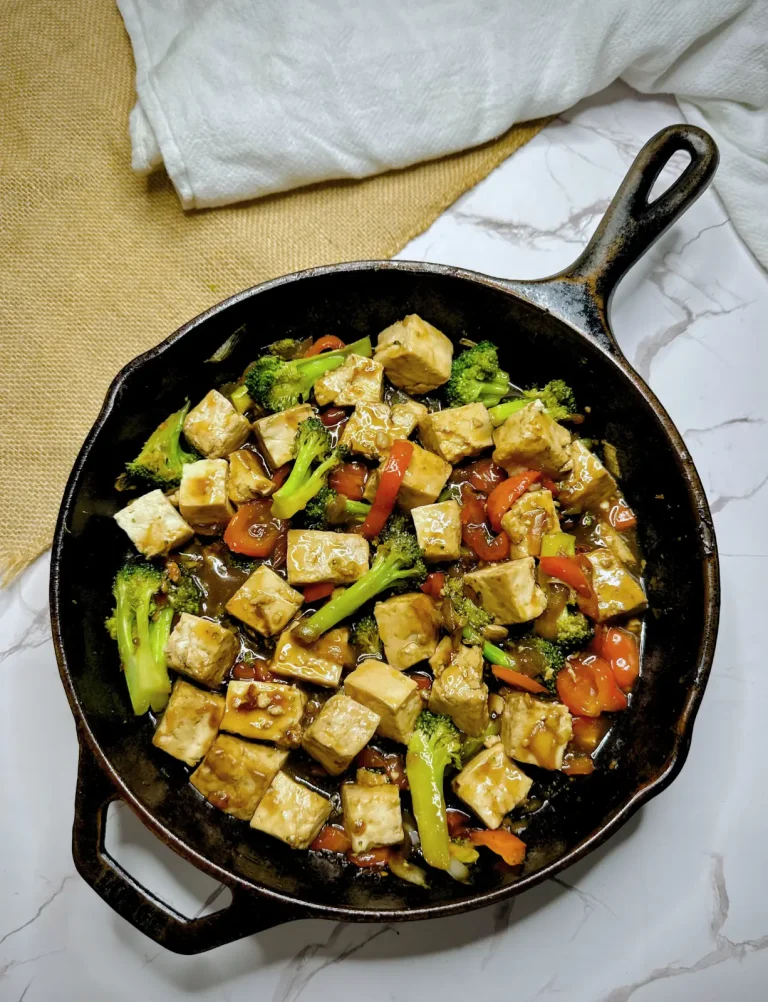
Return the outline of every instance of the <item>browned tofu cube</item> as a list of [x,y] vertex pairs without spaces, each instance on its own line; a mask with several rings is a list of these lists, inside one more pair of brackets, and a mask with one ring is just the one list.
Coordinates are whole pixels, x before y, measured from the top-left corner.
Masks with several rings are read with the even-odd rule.
[[422,419],[419,425],[421,440],[425,448],[452,464],[456,464],[465,458],[474,456],[493,446],[493,428],[487,408],[480,401],[459,407],[432,412]]
[[495,430],[493,436],[495,447],[493,458],[495,462],[512,472],[519,468],[536,469],[553,476],[570,467],[571,458],[569,448],[571,440],[570,433],[547,414],[540,400],[533,400],[511,416]]
[[542,535],[559,532],[559,521],[551,492],[543,489],[524,493],[509,509],[502,519],[502,527],[510,539],[510,559],[516,559],[532,556],[540,556]]
[[393,439],[390,406],[385,403],[361,403],[356,406],[354,411],[350,416],[341,434],[340,443],[352,451],[371,459],[377,459],[384,455],[391,446]]
[[287,747],[297,747],[301,737],[301,722],[306,702],[306,695],[295,686],[282,683],[240,680],[230,682],[227,688],[225,713],[221,722],[222,730],[255,740],[272,742]]
[[262,452],[273,469],[280,467],[294,458],[294,446],[300,423],[313,415],[313,407],[309,404],[303,404],[256,420],[252,426]]
[[382,401],[384,369],[382,365],[374,359],[350,354],[341,367],[331,370],[315,382],[313,390],[317,405],[323,407],[332,404],[343,407],[356,405],[360,403],[374,403]]
[[202,456],[209,459],[222,458],[241,447],[249,437],[250,427],[248,420],[242,415],[238,413],[230,401],[216,390],[211,390],[196,407],[189,411],[184,422],[184,433],[187,439]]
[[647,600],[642,587],[638,581],[617,558],[612,551],[606,548],[598,548],[584,555],[592,566],[592,585],[598,601],[598,620],[602,622],[618,616],[636,614],[646,610]]
[[546,594],[536,582],[534,558],[528,557],[494,564],[466,574],[464,580],[478,596],[480,604],[494,619],[496,623],[504,625],[526,622],[539,616],[547,606]]
[[459,559],[462,536],[460,509],[458,504],[454,499],[443,502],[418,507],[411,510],[418,543],[423,553],[424,559],[429,562],[450,561]]
[[167,554],[171,550],[189,541],[194,534],[193,530],[179,514],[159,488],[137,498],[115,514],[114,518],[118,525],[125,531],[140,553],[149,558]]
[[349,630],[345,627],[338,627],[327,632],[316,641],[308,645],[303,644],[294,639],[290,630],[284,631],[279,638],[269,670],[279,675],[325,687],[335,688],[339,686],[342,669],[353,665],[353,654],[349,644]]
[[344,688],[348,696],[377,713],[381,719],[376,733],[392,740],[407,744],[422,706],[418,685],[414,680],[387,664],[376,659],[369,658],[362,661],[358,667],[345,678]]
[[[442,491],[452,471],[451,465],[440,457],[414,444],[412,457],[406,470],[398,495],[398,504],[407,511],[435,502]],[[381,466],[387,461],[385,456]]]
[[393,439],[408,439],[418,425],[429,414],[426,406],[415,401],[409,399],[402,402],[391,404],[390,423]]
[[374,613],[388,663],[394,668],[401,671],[433,655],[437,646],[440,628],[439,615],[434,602],[421,591],[396,596],[375,604]]
[[327,820],[332,806],[330,800],[279,771],[258,806],[251,821],[251,827],[281,840],[294,849],[308,849]]
[[229,454],[228,496],[230,500],[237,505],[271,495],[276,487],[275,483],[268,477],[261,461],[256,453],[248,449],[241,449]]
[[236,635],[216,622],[186,613],[182,613],[166,644],[165,653],[169,667],[212,689],[217,689],[236,660],[240,645]]
[[328,582],[340,585],[351,584],[360,578],[369,568],[370,547],[367,539],[358,534],[331,531],[290,529],[288,533],[286,566],[289,585],[303,585]]
[[561,486],[559,498],[564,509],[570,512],[580,512],[585,509],[595,508],[605,499],[616,492],[617,486],[613,477],[599,459],[579,440],[573,440],[570,446],[571,470],[567,478]]
[[285,580],[268,567],[261,565],[243,584],[227,603],[226,608],[227,612],[264,636],[270,636],[281,631],[293,617],[303,603],[303,595],[289,586]]
[[501,743],[497,743],[475,755],[453,780],[453,788],[458,797],[464,801],[490,829],[498,828],[506,814],[526,799],[533,781],[524,774],[506,754]]
[[373,736],[380,721],[379,715],[339,691],[327,701],[316,718],[303,734],[302,746],[306,752],[314,758],[332,775],[338,775],[345,771],[357,755]]
[[378,336],[375,357],[384,367],[385,374],[393,384],[409,393],[420,395],[430,392],[446,382],[450,378],[454,344],[442,332],[415,314],[411,314],[382,331]]
[[236,510],[228,498],[228,462],[224,459],[206,459],[184,465],[179,490],[179,512],[192,526],[199,527],[225,526]]
[[361,853],[373,848],[399,844],[404,841],[399,788],[394,785],[363,785],[346,783],[341,786],[341,798],[345,829],[352,844],[352,852]]
[[572,719],[568,709],[563,704],[534,698],[526,693],[513,692],[507,696],[502,718],[502,743],[507,755],[518,761],[552,770],[560,770],[562,766],[565,749],[572,736]]
[[288,752],[267,745],[251,743],[226,734],[219,734],[200,765],[191,775],[190,782],[212,805],[241,820],[250,820],[259,803],[288,756]]
[[175,683],[168,703],[153,736],[153,745],[191,766],[195,765],[208,751],[216,737],[224,710],[224,698],[220,695],[204,691],[178,678]]
[[460,730],[470,735],[479,735],[489,724],[488,689],[483,680],[483,661],[481,648],[460,645],[459,650],[453,653],[449,664],[435,677],[430,693],[428,707],[432,712],[449,716]]

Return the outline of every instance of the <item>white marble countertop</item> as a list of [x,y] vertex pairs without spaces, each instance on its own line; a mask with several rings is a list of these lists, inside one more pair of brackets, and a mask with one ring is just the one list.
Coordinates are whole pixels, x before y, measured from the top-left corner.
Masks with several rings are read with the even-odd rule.
[[[286,925],[198,957],[184,958],[161,950],[116,916],[76,874],[69,849],[77,755],[75,729],[56,670],[48,623],[46,557],[0,596],[0,669],[5,695],[0,704],[0,1000],[34,1002],[162,1002],[191,997],[204,1002],[351,1000],[463,1000],[472,992],[492,1002],[562,999],[572,1002],[673,1002],[686,999],[762,1002],[768,994],[768,811],[762,767],[768,675],[762,660],[762,596],[768,555],[766,397],[768,279],[740,243],[715,192],[710,189],[630,274],[615,297],[612,318],[621,347],[670,411],[692,452],[712,504],[721,555],[724,606],[717,655],[685,768],[673,786],[639,812],[608,844],[558,878],[495,908],[449,919],[395,926],[349,925],[307,921]],[[617,85],[564,115],[462,199],[404,251],[401,257],[447,262],[507,277],[537,277],[556,271],[577,256],[641,144],[661,127],[681,118],[672,100],[642,98]],[[110,812],[108,843],[116,857],[186,915],[218,907],[217,885],[159,844],[126,809],[116,806]]]

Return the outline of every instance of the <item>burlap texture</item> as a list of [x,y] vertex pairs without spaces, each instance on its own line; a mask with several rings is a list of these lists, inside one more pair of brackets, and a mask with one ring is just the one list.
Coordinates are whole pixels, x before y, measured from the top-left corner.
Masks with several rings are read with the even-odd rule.
[[0,436],[0,578],[6,584],[50,544],[63,487],[79,446],[97,414],[110,380],[128,360],[159,341],[189,318],[237,290],[283,273],[324,263],[391,256],[432,222],[449,204],[535,134],[543,122],[520,126],[481,148],[365,181],[323,185],[228,208],[185,214],[165,174],[143,179],[131,174],[127,117],[134,98],[132,53],[118,12],[111,0],[6,0],[0,11],[0,135],[0,401],[2,417]]

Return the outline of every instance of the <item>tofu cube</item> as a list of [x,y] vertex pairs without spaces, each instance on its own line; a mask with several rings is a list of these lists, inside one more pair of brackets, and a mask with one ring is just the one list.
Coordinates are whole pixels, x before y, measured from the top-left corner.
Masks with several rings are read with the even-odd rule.
[[434,503],[442,491],[452,471],[451,464],[414,443],[412,457],[404,475],[398,495],[398,502],[401,507],[407,510]]
[[394,785],[383,785],[369,786],[354,783],[341,785],[341,800],[345,830],[352,844],[352,852],[359,853],[375,848],[399,844],[404,840],[399,789]]
[[482,606],[494,619],[497,624],[506,625],[526,622],[539,616],[546,607],[547,601],[545,593],[536,581],[535,561],[532,556],[490,565],[485,568],[466,574],[464,580],[475,592]]
[[289,585],[303,585],[329,582],[340,585],[350,584],[358,580],[369,568],[370,549],[368,540],[358,534],[329,531],[291,529],[288,533],[286,566]]
[[502,745],[507,755],[518,761],[551,770],[560,770],[562,766],[565,749],[572,736],[572,716],[564,704],[536,699],[527,693],[514,692],[507,697],[502,717]]
[[340,438],[340,443],[352,451],[371,459],[377,459],[383,456],[391,446],[393,439],[391,421],[391,410],[387,403],[364,403],[357,405],[347,421]]
[[316,402],[321,408],[331,404],[343,407],[356,405],[360,403],[374,403],[382,401],[384,370],[382,364],[374,359],[351,354],[346,359],[343,365],[327,373],[315,382],[313,389]]
[[196,407],[189,411],[184,422],[184,433],[187,439],[202,456],[209,459],[222,458],[241,447],[249,437],[250,425],[247,419],[237,411],[230,401],[216,390],[211,390]]
[[179,494],[179,510],[182,517],[194,526],[206,527],[226,524],[233,515],[235,510],[228,496],[228,473],[229,465],[226,459],[204,459],[183,466]]
[[280,632],[293,617],[303,603],[303,595],[288,585],[286,581],[270,568],[262,565],[250,576],[226,604],[227,612],[264,636],[270,636]]
[[125,531],[140,553],[149,558],[167,554],[171,550],[184,544],[192,538],[194,531],[176,510],[159,488],[135,499],[114,515],[115,521]]
[[559,532],[559,521],[551,492],[545,489],[525,492],[510,508],[503,517],[501,523],[510,540],[510,559],[517,559],[530,556],[539,556],[541,549],[541,541],[544,534]]
[[373,786],[388,785],[390,781],[386,773],[384,772],[366,768],[357,768],[355,774],[355,782],[360,785],[365,786]]
[[208,751],[216,737],[224,710],[224,699],[221,695],[205,692],[178,678],[174,685],[167,705],[153,736],[153,745],[191,766],[195,766]]
[[344,687],[346,694],[359,703],[378,714],[380,718],[377,733],[381,736],[407,745],[422,706],[422,702],[418,685],[414,680],[381,661],[368,657],[352,672],[345,679]]
[[296,781],[282,772],[278,772],[254,813],[250,823],[251,827],[281,840],[294,849],[308,849],[329,817],[332,806],[330,800]]
[[454,344],[442,332],[414,313],[382,331],[378,336],[375,357],[384,367],[385,374],[393,384],[407,392],[419,395],[430,392],[446,382],[450,378]]
[[439,615],[434,602],[421,591],[394,596],[375,605],[374,614],[389,665],[400,671],[432,656],[437,646],[440,628]]
[[305,732],[302,741],[302,748],[317,761],[332,775],[338,775],[345,771],[357,755],[373,736],[380,722],[379,715],[343,693],[339,691],[325,703],[318,715]]
[[278,675],[330,688],[338,688],[343,667],[352,667],[354,662],[352,651],[349,645],[349,629],[340,627],[329,631],[312,644],[306,645],[294,640],[290,630],[284,631],[279,638],[269,670]]
[[305,694],[295,686],[277,682],[264,682],[253,680],[234,680],[227,685],[225,712],[221,722],[221,730],[259,741],[270,741],[285,747],[296,747],[300,744],[302,716],[307,699]]
[[461,527],[460,508],[456,501],[450,500],[444,502],[412,508],[411,512],[416,532],[417,540],[426,561],[432,562],[457,560],[460,555],[461,537]]
[[603,464],[578,438],[570,443],[571,470],[566,480],[561,484],[559,498],[564,509],[569,512],[580,512],[585,509],[596,508],[600,502],[616,492],[617,488],[616,481]]
[[252,743],[224,734],[219,734],[200,765],[191,775],[190,782],[213,806],[241,820],[249,821],[276,775],[288,757],[288,752],[265,745]]
[[421,440],[425,448],[452,464],[456,464],[462,459],[473,456],[493,446],[493,428],[489,412],[483,403],[477,402],[458,407],[445,409],[428,414],[419,424]]
[[166,642],[165,653],[169,667],[212,689],[216,689],[235,662],[240,646],[237,635],[216,622],[183,612]]
[[393,439],[408,439],[418,425],[429,413],[426,406],[413,400],[409,400],[391,405],[391,411],[390,420]]
[[428,708],[435,713],[448,715],[460,730],[469,735],[479,735],[489,723],[488,698],[488,688],[483,682],[483,661],[481,648],[461,646],[453,655],[451,661],[434,680],[430,693]]
[[273,470],[294,459],[294,445],[300,423],[313,416],[313,407],[309,404],[303,404],[259,419],[254,422],[253,427],[260,448]]
[[547,414],[540,400],[534,400],[508,418],[493,434],[495,449],[492,457],[495,462],[511,471],[521,468],[539,470],[553,476],[570,467],[571,458],[569,448],[571,440],[570,433]]
[[457,796],[473,810],[489,829],[499,828],[505,815],[526,799],[533,781],[523,773],[505,753],[502,744],[497,743],[475,755],[454,779],[452,785]]
[[608,548],[598,548],[584,555],[592,566],[592,585],[598,601],[598,620],[602,622],[621,615],[631,615],[644,611],[647,606],[647,601],[643,588],[637,580]]
[[259,457],[255,452],[247,449],[241,449],[229,454],[228,496],[230,501],[238,505],[263,497],[267,497],[273,493],[276,488],[275,483],[269,478]]

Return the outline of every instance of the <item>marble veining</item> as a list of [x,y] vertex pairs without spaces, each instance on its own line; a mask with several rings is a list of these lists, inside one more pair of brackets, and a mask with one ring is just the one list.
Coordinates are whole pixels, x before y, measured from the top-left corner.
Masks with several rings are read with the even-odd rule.
[[[741,244],[715,192],[710,189],[625,278],[614,299],[611,317],[621,349],[666,405],[698,467],[711,502],[721,555],[723,586],[722,626],[715,663],[685,768],[672,787],[642,809],[614,838],[580,863],[522,896],[472,914],[404,926],[305,922],[284,925],[199,957],[183,958],[159,949],[114,914],[77,876],[69,849],[77,760],[75,728],[56,672],[47,609],[47,555],[0,595],[0,762],[0,1000],[12,1002],[135,1002],[136,996],[159,1002],[190,998],[210,1002],[349,1000],[464,1000],[480,992],[485,1002],[564,999],[570,1002],[671,1002],[694,999],[764,1002],[768,980],[768,897],[765,893],[768,824],[763,763],[768,674],[765,670],[762,599],[768,543],[768,455],[766,398],[768,278]],[[455,264],[498,276],[525,279],[555,273],[572,261],[589,238],[639,147],[651,134],[681,117],[671,99],[641,96],[618,84],[566,113],[447,211],[399,257]],[[168,902],[190,916],[210,913],[228,900],[223,888],[160,845],[128,810],[113,804],[107,826],[108,849]]]

